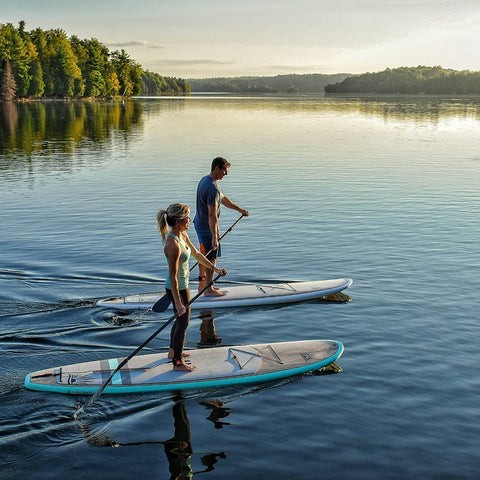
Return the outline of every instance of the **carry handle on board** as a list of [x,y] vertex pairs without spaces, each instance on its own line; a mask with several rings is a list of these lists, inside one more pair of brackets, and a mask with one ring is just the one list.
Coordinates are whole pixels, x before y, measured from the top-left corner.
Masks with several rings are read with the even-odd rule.
[[[164,294],[159,300],[157,300],[151,308],[151,310],[157,313],[164,312],[169,306],[171,302],[171,298],[168,294]],[[235,226],[243,217],[244,215],[242,214],[224,233],[219,239],[220,242]],[[190,268],[190,272],[198,265],[198,261]],[[211,250],[205,254],[205,256],[209,255],[213,250]]]
[[[147,339],[139,346],[127,357],[121,361],[108,378],[90,398],[86,403],[78,407],[73,417],[76,419],[80,413],[84,410],[85,406],[91,406],[101,395],[116,373],[154,338],[173,321],[177,318],[178,314],[176,313],[171,317]],[[192,298],[184,307],[188,307],[196,300],[223,275],[219,274]]]

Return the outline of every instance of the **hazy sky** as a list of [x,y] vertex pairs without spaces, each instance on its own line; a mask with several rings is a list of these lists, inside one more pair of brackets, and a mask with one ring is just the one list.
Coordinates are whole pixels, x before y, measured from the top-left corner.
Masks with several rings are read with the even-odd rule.
[[144,68],[163,75],[190,78],[249,75],[272,75],[294,73],[355,73],[372,72],[401,66],[434,65],[461,70],[480,70],[480,0],[137,0],[0,0],[0,23],[12,23],[17,26],[20,20],[25,20],[27,30],[61,28],[69,35],[76,35],[81,38],[96,38],[111,50],[123,49]]

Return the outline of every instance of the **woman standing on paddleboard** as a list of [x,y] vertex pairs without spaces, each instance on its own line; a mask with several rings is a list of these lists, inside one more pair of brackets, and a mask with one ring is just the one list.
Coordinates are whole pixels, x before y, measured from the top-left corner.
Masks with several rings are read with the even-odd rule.
[[193,371],[196,367],[185,364],[184,359],[188,354],[183,352],[186,334],[190,318],[190,306],[184,307],[190,301],[189,278],[189,260],[191,253],[199,263],[223,276],[227,274],[227,270],[218,268],[196,249],[190,240],[187,231],[191,222],[189,206],[185,204],[176,203],[171,205],[165,210],[160,210],[157,215],[157,222],[160,233],[165,244],[164,252],[168,262],[169,270],[165,285],[166,292],[172,300],[174,309],[177,317],[171,331],[170,347],[168,357],[172,358],[174,371]]

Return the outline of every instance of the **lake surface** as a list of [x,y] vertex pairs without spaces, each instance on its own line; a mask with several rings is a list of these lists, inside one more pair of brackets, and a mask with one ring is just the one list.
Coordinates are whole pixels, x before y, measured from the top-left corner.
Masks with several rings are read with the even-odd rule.
[[[431,97],[218,97],[142,98],[123,103],[41,103],[0,106],[0,205],[0,479],[168,479],[177,468],[185,468],[184,477],[247,479],[477,479],[479,475],[480,393],[480,327],[478,294],[480,285],[480,98]],[[167,268],[155,222],[156,211],[178,201],[194,205],[196,184],[219,154],[233,163],[220,188],[249,213],[224,240],[220,265],[228,269],[230,283],[353,278],[349,302],[309,302],[270,308],[226,309],[192,314],[186,348],[212,342],[204,337],[206,321],[223,345],[323,338],[340,340],[345,347],[340,374],[304,376],[290,381],[182,394],[104,395],[74,421],[73,412],[86,398],[29,391],[22,387],[25,375],[35,370],[93,359],[128,355],[171,315],[136,311],[128,314],[95,307],[98,298],[162,290]],[[168,349],[168,329],[149,344],[143,354]],[[239,215],[223,208],[220,228],[224,232]]]

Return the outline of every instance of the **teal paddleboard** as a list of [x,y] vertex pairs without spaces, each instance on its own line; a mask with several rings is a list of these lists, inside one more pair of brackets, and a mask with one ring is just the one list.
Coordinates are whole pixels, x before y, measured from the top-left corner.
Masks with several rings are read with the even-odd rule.
[[[165,353],[138,355],[129,360],[113,377],[103,392],[113,394],[183,390],[264,382],[299,375],[320,369],[334,362],[342,355],[344,348],[341,342],[331,340],[305,340],[288,342],[216,347],[204,349],[188,350],[190,363],[198,368],[192,372],[173,371],[171,362]],[[41,370],[27,375],[25,379],[25,387],[32,390],[70,394],[91,394],[97,391],[122,362],[123,358],[104,359]]]

